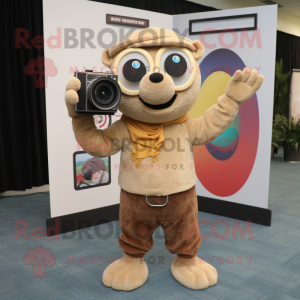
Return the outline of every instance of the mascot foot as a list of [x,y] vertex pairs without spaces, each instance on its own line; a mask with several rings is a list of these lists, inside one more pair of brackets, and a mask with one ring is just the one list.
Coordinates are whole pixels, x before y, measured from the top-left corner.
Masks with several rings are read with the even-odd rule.
[[172,274],[175,279],[181,284],[186,287],[192,289],[205,289],[216,284],[217,283],[218,275],[216,269],[196,256],[192,258],[183,259],[177,256],[177,257],[172,264],[171,269]]
[[135,258],[128,255],[124,253],[124,256],[120,259],[114,262],[107,267],[104,272],[102,278],[103,284],[108,287],[110,287],[116,290],[130,291],[138,288],[143,285],[146,281],[148,277],[148,268],[143,258]]

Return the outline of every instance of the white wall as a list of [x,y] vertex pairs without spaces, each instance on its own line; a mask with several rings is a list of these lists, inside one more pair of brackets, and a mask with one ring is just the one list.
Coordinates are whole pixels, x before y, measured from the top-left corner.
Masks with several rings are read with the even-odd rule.
[[[51,59],[58,70],[57,75],[48,79],[48,85],[46,89],[48,154],[50,183],[51,187],[50,196],[51,218],[111,205],[119,203],[120,188],[118,184],[118,169],[114,167],[120,163],[120,153],[111,156],[111,184],[78,191],[74,189],[73,166],[73,153],[77,151],[77,145],[72,128],[71,120],[68,116],[64,98],[66,84],[73,75],[71,69],[77,67],[80,72],[85,67],[100,72],[103,66],[101,60],[103,48],[112,43],[121,42],[131,29],[141,30],[137,27],[123,26],[116,24],[106,24],[106,14],[112,14],[124,16],[130,16],[150,20],[150,26],[171,29],[173,22],[173,16],[125,7],[90,1],[76,0],[43,0],[44,18],[44,36],[48,41],[49,37],[57,35],[57,30],[61,27],[62,37],[62,43],[61,48],[50,47],[48,42],[45,46],[45,58]],[[73,29],[77,34],[76,38],[82,41],[81,30],[85,29],[95,34],[92,40],[94,47],[85,44],[83,49],[81,42],[72,48],[68,47],[64,42],[66,36],[65,29]],[[112,123],[120,118],[120,113],[112,117]],[[107,31],[102,36],[101,43],[97,38],[103,30]],[[117,40],[113,42],[113,35]]]
[[[236,164],[239,151],[236,151],[230,159],[224,161],[213,159],[208,162],[201,161],[197,167],[197,158],[195,161],[198,179],[196,185],[197,195],[242,204],[264,208],[268,208],[269,181],[270,167],[270,157],[273,101],[276,40],[276,27],[277,11],[275,6],[259,6],[261,7],[242,8],[227,10],[178,15],[174,16],[173,26],[183,33],[190,20],[249,14],[257,13],[260,45],[256,43],[251,46],[248,44],[241,46],[238,42],[233,46],[226,48],[240,57],[244,64],[252,69],[257,68],[259,73],[264,75],[264,81],[261,87],[257,92],[259,122],[258,144],[254,161],[252,165],[253,157],[249,150],[244,151],[242,161],[254,166],[249,173],[242,170],[240,161]],[[245,174],[249,175],[241,188],[233,194],[225,197],[221,196],[224,184],[223,178],[229,178],[234,181],[234,176],[244,178]],[[224,48],[220,43],[220,35],[216,33],[202,35],[202,37],[208,45],[216,45],[212,47],[206,47],[204,56],[197,62],[201,64],[210,54]],[[215,183],[219,187],[214,189],[208,188],[201,181],[201,174],[211,167],[215,172],[208,171],[205,177]],[[244,129],[248,128],[246,134],[240,138],[250,143],[250,132],[256,123],[244,124]],[[207,151],[204,146],[198,153],[194,152],[194,156],[211,158],[211,155],[206,156]],[[229,175],[230,173],[226,166],[227,163],[234,164],[239,167],[235,169],[234,175]],[[232,42],[232,33],[224,34],[225,44],[230,45]],[[192,40],[199,39],[198,33],[186,36]],[[241,41],[241,31],[235,33],[237,37],[236,41]],[[226,66],[227,62],[218,60],[218,66]],[[250,111],[247,113],[255,118],[250,122],[256,122],[254,113]],[[198,99],[198,102],[204,103],[209,100],[204,99]],[[205,75],[205,69],[201,69],[201,73]],[[230,67],[231,59],[230,59],[227,66]],[[192,107],[190,115],[194,112]],[[193,115],[193,117],[201,117],[198,115]],[[206,28],[213,27],[209,24]],[[213,64],[210,68],[214,69]],[[219,74],[218,71],[213,74]]]
[[[256,0],[190,0],[190,1],[204,5],[213,7],[219,9],[229,9],[249,7],[258,6],[262,6],[266,4]],[[277,30],[281,31],[298,36],[300,36],[300,18],[287,13],[278,9],[277,26]]]
[[298,36],[300,36],[300,18],[294,16],[290,14],[284,12],[280,10],[278,10],[277,27],[278,30],[281,31]]

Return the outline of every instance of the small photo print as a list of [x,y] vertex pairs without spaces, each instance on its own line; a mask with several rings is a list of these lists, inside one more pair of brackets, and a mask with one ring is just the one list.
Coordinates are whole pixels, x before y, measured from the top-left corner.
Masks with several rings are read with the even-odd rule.
[[101,130],[105,129],[111,125],[111,116],[109,115],[96,115],[92,116],[94,117],[94,122],[97,129],[101,129]]
[[96,158],[83,151],[79,151],[74,153],[73,157],[74,163],[74,186],[75,190],[79,190],[107,185],[111,184],[111,170],[110,157],[102,158]]

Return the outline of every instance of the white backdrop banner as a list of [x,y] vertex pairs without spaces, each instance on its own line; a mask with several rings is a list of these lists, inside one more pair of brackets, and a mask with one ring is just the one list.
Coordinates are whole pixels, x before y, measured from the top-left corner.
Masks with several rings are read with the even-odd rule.
[[290,100],[290,117],[292,117],[296,119],[300,118],[300,70],[298,69],[293,69],[293,71],[291,77],[291,81]]
[[[197,118],[204,114],[205,110],[216,102],[217,98],[224,93],[228,81],[237,69],[242,69],[246,66],[257,70],[259,74],[263,74],[265,79],[261,87],[255,95],[240,106],[239,113],[232,124],[219,138],[208,144],[194,148],[195,168],[198,179],[196,186],[198,195],[263,208],[268,208],[271,139],[274,83],[277,15],[277,6],[275,5],[189,14],[174,16],[173,24],[177,32],[193,40],[200,39],[205,47],[205,54],[198,63],[200,67],[202,82],[200,93],[197,101],[189,115]],[[191,23],[191,30],[187,29]],[[219,28],[221,23],[223,29]]]
[[[43,0],[44,18],[45,58],[58,69],[56,76],[48,77],[47,88],[46,87],[48,149],[50,190],[51,218],[111,205],[119,203],[120,189],[118,183],[118,167],[120,163],[120,153],[102,160],[106,168],[105,172],[109,174],[108,180],[97,185],[89,181],[89,189],[82,184],[76,187],[81,180],[80,173],[85,162],[91,158],[88,154],[83,153],[75,139],[70,118],[69,119],[64,101],[65,86],[74,73],[76,69],[81,72],[87,69],[91,69],[95,72],[105,72],[109,69],[103,65],[101,59],[103,49],[122,41],[129,33],[142,28],[115,24],[106,24],[106,14],[116,15],[149,20],[151,26],[172,29],[173,16],[108,4],[79,0]],[[101,120],[95,120],[97,127],[103,129],[111,123],[108,117]],[[122,114],[118,113],[111,117],[111,122],[117,121]]]

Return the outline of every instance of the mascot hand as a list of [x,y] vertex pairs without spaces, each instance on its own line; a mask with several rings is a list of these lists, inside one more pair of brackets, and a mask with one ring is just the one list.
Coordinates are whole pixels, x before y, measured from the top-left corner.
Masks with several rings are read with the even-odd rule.
[[72,77],[69,81],[66,86],[65,101],[68,109],[69,115],[70,117],[74,117],[78,115],[75,113],[74,106],[78,101],[78,96],[77,91],[80,89],[81,85],[80,81],[75,77]]
[[251,70],[250,68],[246,67],[243,71],[237,70],[230,80],[225,90],[225,94],[232,99],[239,103],[243,102],[247,100],[259,89],[262,84],[264,77],[258,74],[256,70]]

